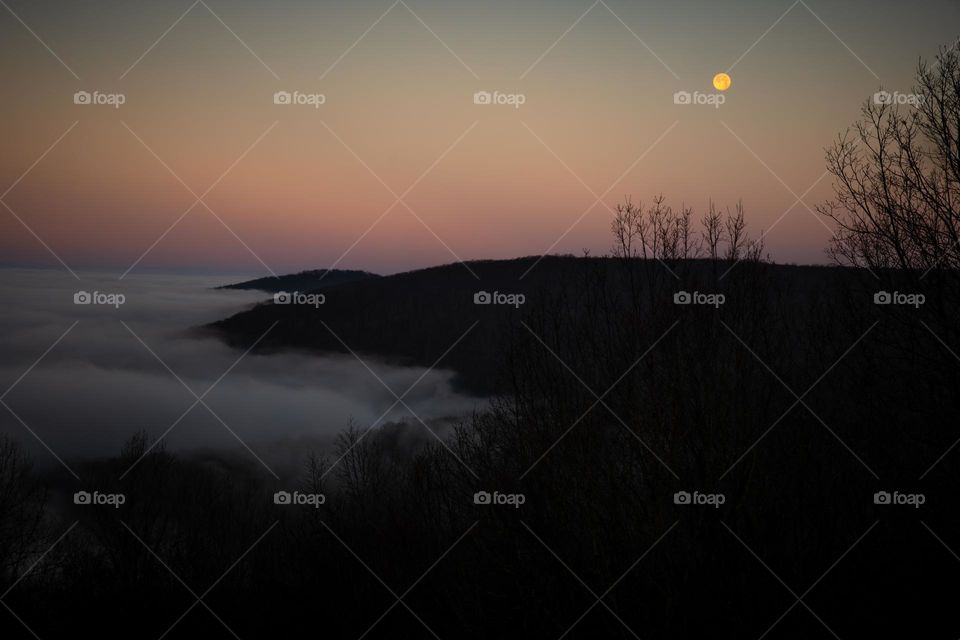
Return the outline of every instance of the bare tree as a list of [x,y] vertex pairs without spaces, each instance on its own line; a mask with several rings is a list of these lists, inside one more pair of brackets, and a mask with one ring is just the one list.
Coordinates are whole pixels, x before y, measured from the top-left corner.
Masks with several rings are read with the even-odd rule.
[[738,201],[736,205],[735,213],[731,214],[728,208],[727,215],[724,225],[728,242],[726,254],[726,259],[733,261],[738,261],[745,249],[746,237],[746,223],[744,217],[744,210],[742,201]]
[[835,221],[838,233],[827,252],[839,263],[873,269],[894,268],[925,273],[935,270],[956,272],[960,265],[960,88],[960,55],[952,48],[942,50],[934,64],[919,63],[914,93],[900,100],[885,92],[879,93],[863,107],[861,119],[851,129],[841,135],[827,154],[828,169],[835,179],[836,198],[819,207],[820,212]]
[[710,259],[716,261],[719,256],[719,246],[723,239],[724,229],[721,215],[716,209],[715,203],[711,200],[709,203],[707,212],[701,220],[701,224],[703,228],[701,235]]
[[635,206],[628,196],[625,202],[616,206],[616,214],[611,223],[611,230],[615,240],[613,251],[615,257],[627,259],[645,257],[646,245],[644,236],[645,224],[643,220],[643,205]]
[[677,212],[667,204],[664,195],[657,195],[652,204],[645,212],[642,204],[634,205],[629,197],[618,206],[610,228],[614,237],[613,256],[628,261],[638,258],[671,261],[708,257],[715,262],[720,260],[757,262],[763,259],[763,239],[750,240],[742,201],[738,201],[733,212],[727,209],[725,217],[710,200],[708,210],[700,220],[701,228],[699,238],[695,236],[692,221],[694,211],[684,203]]
[[681,249],[683,258],[697,257],[700,252],[700,243],[692,239],[692,229],[691,222],[693,213],[693,209],[686,206],[684,202],[681,206],[680,212],[676,219],[676,224],[681,241]]
[[5,436],[0,435],[0,585],[9,585],[23,569],[22,565],[31,557],[42,543],[41,532],[47,493],[32,474],[32,465],[17,443]]

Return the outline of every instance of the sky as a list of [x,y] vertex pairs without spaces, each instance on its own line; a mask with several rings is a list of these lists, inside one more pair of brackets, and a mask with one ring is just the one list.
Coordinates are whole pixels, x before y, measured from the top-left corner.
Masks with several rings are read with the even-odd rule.
[[[261,275],[332,266],[389,273],[460,260],[610,250],[610,208],[627,196],[647,203],[658,193],[701,214],[711,197],[722,207],[743,199],[750,231],[764,236],[769,254],[778,262],[823,263],[831,226],[811,211],[832,194],[823,152],[879,88],[909,92],[917,61],[957,41],[960,7],[955,1],[693,0],[654,2],[397,0],[344,2],[184,0],[79,2],[4,0],[0,5],[0,138],[0,265],[52,266],[77,273],[99,268],[120,277],[154,271],[230,271]],[[710,79],[723,70],[733,78],[722,105],[674,103],[675,92],[716,94]],[[475,93],[500,93],[508,104],[475,104]],[[75,93],[86,92],[108,104],[75,104]],[[306,104],[275,104],[275,92],[287,92]]]

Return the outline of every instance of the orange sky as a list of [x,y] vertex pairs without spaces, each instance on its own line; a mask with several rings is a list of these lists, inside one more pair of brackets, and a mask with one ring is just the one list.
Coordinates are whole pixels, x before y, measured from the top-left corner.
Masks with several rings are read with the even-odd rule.
[[[507,257],[552,252],[607,251],[610,211],[623,195],[646,201],[659,192],[702,211],[711,197],[723,206],[743,198],[752,232],[768,229],[803,193],[810,208],[830,195],[830,178],[824,178],[824,149],[879,86],[907,91],[917,59],[951,43],[960,8],[943,1],[916,7],[891,2],[807,3],[790,9],[790,2],[692,2],[594,5],[575,2],[490,2],[327,3],[311,7],[299,2],[198,4],[184,16],[189,4],[104,2],[99,4],[9,2],[12,13],[0,9],[3,156],[0,160],[0,194],[12,212],[0,207],[0,263],[59,265],[52,253],[77,270],[99,266],[118,271],[154,268],[238,269],[255,273],[332,266],[389,272],[463,259]],[[765,238],[777,261],[821,262],[829,231],[802,205],[796,205]],[[711,76],[732,66],[733,85],[721,107],[673,104],[675,91],[712,93]],[[523,106],[473,104],[473,93],[482,90],[524,94]],[[73,104],[74,91],[124,94],[122,107]],[[324,94],[323,106],[273,104],[276,90]],[[200,204],[172,226],[216,182]]]

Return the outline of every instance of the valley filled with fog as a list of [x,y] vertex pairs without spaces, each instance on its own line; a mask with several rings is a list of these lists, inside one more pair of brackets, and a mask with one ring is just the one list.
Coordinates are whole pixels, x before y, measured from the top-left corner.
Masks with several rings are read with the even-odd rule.
[[[416,426],[429,439],[431,435],[402,404],[397,404],[385,384],[400,396],[422,376],[403,401],[439,435],[455,417],[470,413],[484,401],[453,390],[451,371],[396,366],[362,355],[372,372],[351,354],[325,356],[292,351],[246,354],[197,329],[270,298],[266,292],[213,289],[244,278],[236,276],[132,275],[119,281],[115,274],[83,275],[81,282],[59,270],[4,269],[0,271],[0,290],[6,311],[0,318],[0,381],[8,408],[0,411],[0,431],[27,446],[39,466],[57,465],[54,454],[64,459],[113,455],[136,432],[146,432],[151,441],[161,436],[169,450],[229,450],[262,462],[281,475],[285,467],[300,465],[304,449],[327,451],[333,438],[351,422],[361,429],[404,421]],[[76,292],[123,296],[121,305],[73,303]]]

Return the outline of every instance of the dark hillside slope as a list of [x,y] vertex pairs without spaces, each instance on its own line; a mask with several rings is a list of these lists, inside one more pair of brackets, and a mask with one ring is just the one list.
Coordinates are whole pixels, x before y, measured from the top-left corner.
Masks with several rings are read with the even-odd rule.
[[[400,364],[431,366],[453,345],[458,344],[436,366],[458,371],[464,389],[478,393],[487,393],[495,389],[494,366],[497,361],[497,347],[506,323],[519,320],[537,292],[558,291],[574,280],[583,267],[580,260],[569,258],[546,258],[524,280],[519,278],[533,263],[533,257],[505,261],[481,261],[468,263],[479,280],[462,264],[452,264],[388,276],[364,279],[324,289],[325,303],[318,307],[303,305],[276,305],[270,301],[209,326],[235,346],[247,348],[274,323],[279,322],[257,349],[293,348],[342,353],[348,352],[340,340],[361,356],[372,355]],[[526,295],[526,304],[519,307],[498,304],[480,305],[474,303],[474,295],[481,291]],[[473,324],[474,328],[457,343]]]
[[[374,356],[400,364],[431,366],[476,323],[472,330],[439,362],[438,367],[457,370],[463,389],[481,394],[497,391],[503,386],[496,373],[506,349],[508,332],[526,331],[520,323],[529,314],[562,297],[569,303],[584,295],[598,272],[627,286],[621,264],[610,258],[545,257],[524,279],[520,279],[537,258],[468,262],[478,281],[463,264],[451,264],[393,275],[358,280],[323,289],[325,303],[318,307],[306,305],[275,305],[271,300],[209,326],[231,344],[240,348],[249,348],[274,322],[278,323],[257,349],[305,349],[346,354],[348,348],[362,356]],[[803,313],[808,298],[841,291],[838,285],[846,270],[832,268],[767,265],[738,265],[723,282],[730,290],[727,304],[735,304],[737,275],[751,268],[766,270],[767,282]],[[677,282],[662,264],[650,263],[645,267],[659,278],[667,291],[698,290],[697,282],[709,278],[707,261],[689,261],[675,270],[683,279]],[[525,295],[525,304],[517,308],[508,304],[477,305],[473,298],[478,291]],[[672,304],[672,299],[658,297],[649,304]]]

